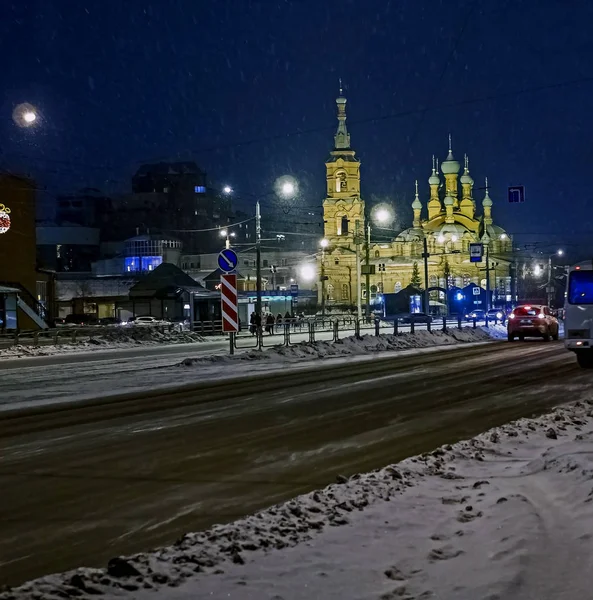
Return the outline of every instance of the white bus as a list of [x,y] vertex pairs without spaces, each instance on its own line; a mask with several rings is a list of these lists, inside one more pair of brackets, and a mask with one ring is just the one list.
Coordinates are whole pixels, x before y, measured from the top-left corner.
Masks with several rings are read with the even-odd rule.
[[576,264],[569,268],[565,304],[564,337],[566,349],[575,352],[579,366],[583,368],[593,368],[593,260]]

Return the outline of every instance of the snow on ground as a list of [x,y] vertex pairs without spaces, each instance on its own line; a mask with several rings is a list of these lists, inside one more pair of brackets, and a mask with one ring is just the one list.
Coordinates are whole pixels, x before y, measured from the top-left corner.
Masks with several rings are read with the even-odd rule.
[[48,356],[69,353],[78,353],[82,351],[102,350],[135,347],[142,345],[164,345],[193,343],[206,341],[204,337],[194,332],[174,330],[164,332],[148,327],[131,327],[129,328],[121,328],[103,329],[94,334],[81,336],[79,341],[72,343],[69,336],[58,345],[52,344],[37,346],[21,344],[0,350],[0,358],[8,358],[38,356]]
[[331,341],[302,342],[291,346],[274,347],[260,351],[254,350],[245,352],[231,356],[227,355],[219,355],[203,357],[188,358],[181,362],[181,366],[201,366],[206,363],[263,360],[272,361],[291,362],[321,358],[369,354],[373,354],[378,352],[447,345],[472,342],[483,342],[491,339],[489,332],[483,329],[464,328],[460,330],[452,329],[445,332],[438,330],[430,332],[424,330],[396,335],[390,334],[385,334],[378,336],[364,335],[359,338],[352,336],[346,337],[335,342]]
[[124,558],[113,558],[105,569],[83,569],[45,577],[0,594],[0,600],[18,600],[84,597],[185,600],[215,598],[295,600],[396,599],[486,600],[571,599],[590,598],[590,573],[593,566],[593,402],[574,402],[535,419],[523,419],[489,431],[470,440],[459,442],[372,472],[347,478],[338,474],[337,483],[227,525],[215,526],[206,532],[185,534],[173,546]]

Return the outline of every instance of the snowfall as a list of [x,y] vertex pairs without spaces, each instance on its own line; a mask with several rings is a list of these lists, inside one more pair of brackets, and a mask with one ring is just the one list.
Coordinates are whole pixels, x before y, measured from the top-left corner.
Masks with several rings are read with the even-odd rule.
[[346,478],[338,474],[334,484],[234,522],[202,532],[185,534],[172,546],[128,557],[114,557],[104,569],[82,568],[72,572],[44,577],[0,594],[0,600],[79,597],[190,600],[210,598],[234,598],[242,600],[380,599],[507,600],[585,599],[591,597],[593,515],[593,403],[577,401],[534,419],[523,419],[489,431],[470,440],[456,443],[375,471]]

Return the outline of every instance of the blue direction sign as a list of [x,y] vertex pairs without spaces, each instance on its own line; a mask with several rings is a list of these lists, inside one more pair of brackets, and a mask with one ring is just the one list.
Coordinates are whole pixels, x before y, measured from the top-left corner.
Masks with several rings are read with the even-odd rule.
[[236,252],[233,250],[228,248],[221,251],[218,257],[218,265],[221,270],[225,272],[230,272],[235,270],[238,263],[238,258]]
[[525,200],[525,190],[524,186],[513,186],[508,188],[508,199],[509,203],[523,203]]
[[299,289],[298,284],[291,284],[290,288],[290,292],[293,297],[299,296],[298,295]]

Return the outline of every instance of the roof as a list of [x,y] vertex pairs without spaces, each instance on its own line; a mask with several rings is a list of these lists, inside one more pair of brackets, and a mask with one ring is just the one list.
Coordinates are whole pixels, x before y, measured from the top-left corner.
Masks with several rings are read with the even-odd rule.
[[141,297],[147,297],[154,296],[168,288],[178,288],[185,291],[199,292],[207,290],[189,275],[176,266],[170,263],[162,263],[153,271],[146,275],[130,289],[130,296]]
[[22,291],[17,288],[10,287],[6,286],[0,286],[0,293],[10,294],[13,293],[20,293],[20,291]]

